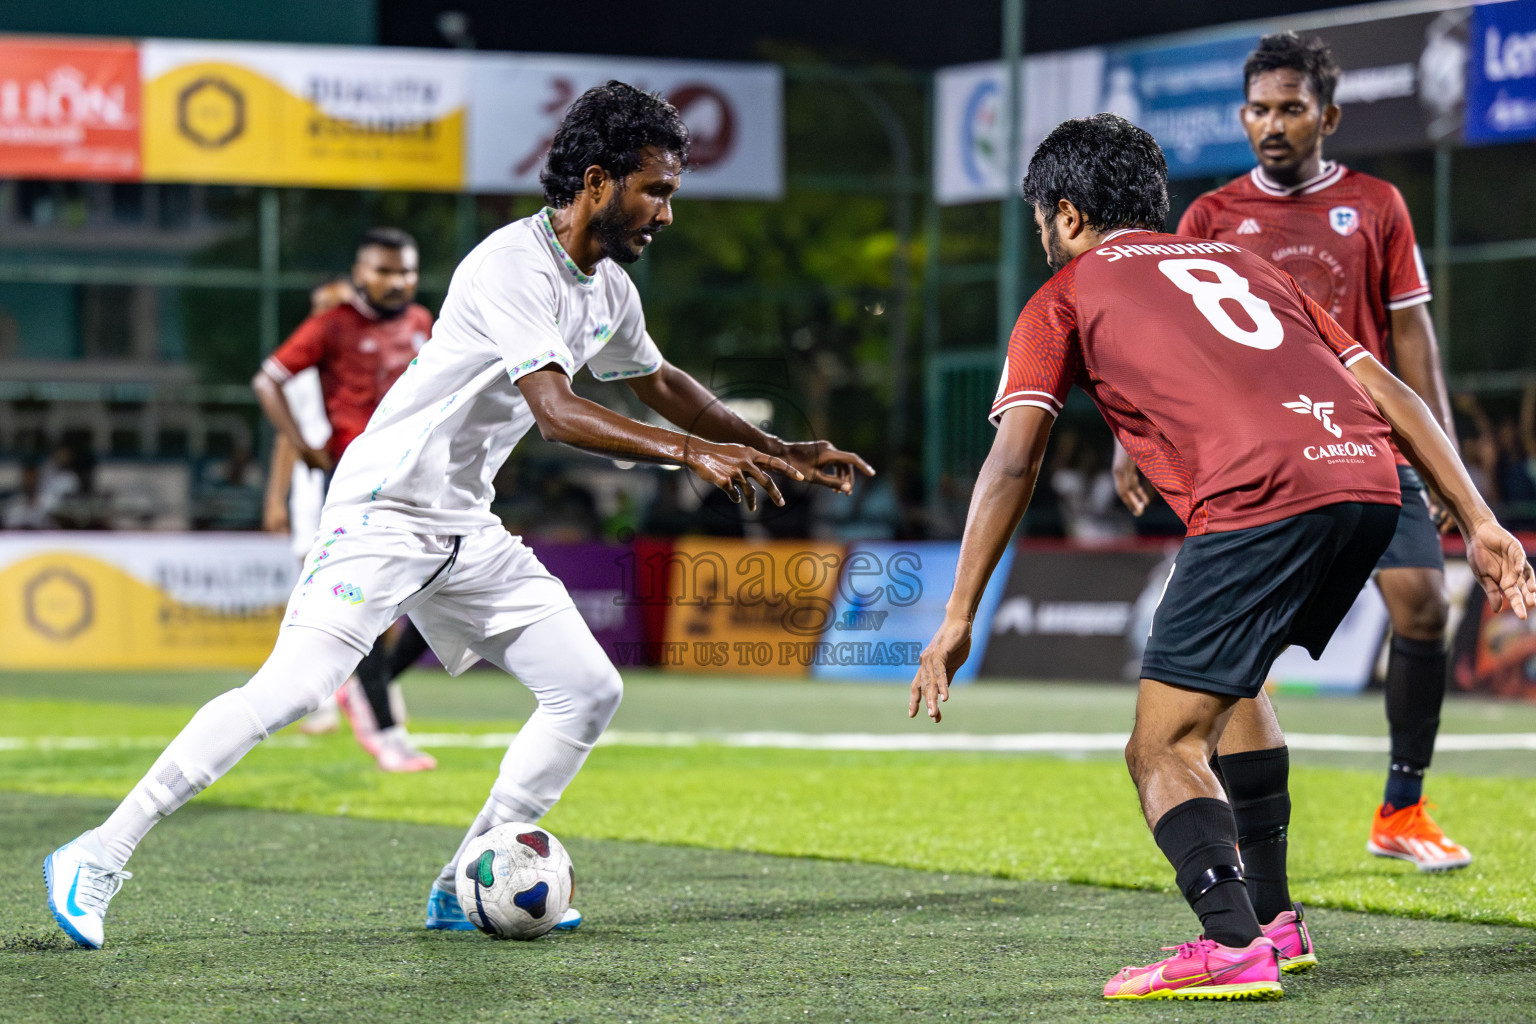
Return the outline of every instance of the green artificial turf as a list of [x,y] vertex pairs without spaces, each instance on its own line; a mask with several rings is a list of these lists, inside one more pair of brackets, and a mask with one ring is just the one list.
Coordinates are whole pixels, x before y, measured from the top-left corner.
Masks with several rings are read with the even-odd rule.
[[[599,747],[546,823],[559,834],[817,857],[1037,880],[1171,890],[1170,872],[1140,818],[1133,789],[1119,758],[1070,759],[951,753],[865,753],[699,747]],[[1379,776],[1362,771],[1300,766],[1293,769],[1292,880],[1297,897],[1320,905],[1442,919],[1536,926],[1536,885],[1528,852],[1536,846],[1536,809],[1531,780],[1503,775],[1484,778],[1435,773],[1430,792],[1448,809],[1440,815],[1449,832],[1475,851],[1473,867],[1448,875],[1425,875],[1400,862],[1374,858],[1363,850],[1369,819],[1378,797]],[[441,748],[437,772],[390,776],[378,772],[345,734],[309,739],[288,731],[258,749],[198,799],[203,804],[459,826],[479,811],[501,755],[498,749]],[[128,745],[113,749],[0,750],[0,790],[119,799],[191,713],[186,706],[39,703],[0,699],[0,717],[7,735],[110,736]],[[511,731],[516,722],[489,720],[419,722],[423,730]]]
[[133,860],[136,876],[112,904],[106,949],[86,952],[68,945],[44,908],[39,863],[52,845],[101,819],[110,800],[0,794],[0,1020],[13,1024],[91,1021],[220,1024],[227,1022],[529,1022],[1020,1020],[1486,1022],[1529,1021],[1536,996],[1536,937],[1530,930],[1318,910],[1311,916],[1322,965],[1286,982],[1286,999],[1271,1004],[1108,1004],[1098,997],[1104,980],[1125,963],[1161,957],[1157,947],[1189,936],[1193,921],[1180,900],[1163,894],[585,838],[567,833],[587,922],[576,934],[506,944],[472,933],[428,933],[419,927],[427,887],[441,857],[458,839],[457,828],[228,808],[199,801],[159,828]]

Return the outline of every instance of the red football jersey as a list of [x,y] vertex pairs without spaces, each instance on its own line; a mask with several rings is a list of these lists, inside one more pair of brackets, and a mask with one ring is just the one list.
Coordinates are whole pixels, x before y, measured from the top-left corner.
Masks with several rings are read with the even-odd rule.
[[326,412],[333,431],[325,447],[337,459],[366,426],[380,400],[409,365],[431,334],[434,319],[424,307],[412,303],[401,315],[383,319],[361,303],[345,303],[305,320],[263,364],[266,372],[281,384],[303,369],[318,367]]
[[1180,220],[1178,234],[1230,242],[1261,255],[1283,269],[1351,335],[1385,366],[1394,367],[1390,342],[1390,311],[1430,301],[1430,288],[1407,209],[1398,190],[1389,182],[1328,162],[1318,177],[1290,188],[1273,185],[1257,169],[1197,199]]
[[1074,259],[1032,297],[1014,328],[1003,378],[991,412],[995,423],[1008,408],[1029,404],[1057,414],[1074,382],[1088,393],[1137,465],[1186,524],[1190,535],[1255,527],[1329,504],[1349,501],[1399,505],[1400,488],[1388,440],[1390,427],[1346,366],[1368,354],[1292,279],[1267,261],[1228,243],[1125,229],[1109,234],[1098,247]]

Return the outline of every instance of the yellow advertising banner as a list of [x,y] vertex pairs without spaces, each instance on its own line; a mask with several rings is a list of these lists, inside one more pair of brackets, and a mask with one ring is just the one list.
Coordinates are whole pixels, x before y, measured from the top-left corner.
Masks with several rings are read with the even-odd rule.
[[128,669],[258,667],[272,648],[298,567],[285,538],[268,535],[147,535],[13,534],[0,541],[0,669]]
[[469,65],[454,55],[402,50],[145,40],[140,47],[140,76],[143,83],[143,178],[150,181],[184,181],[361,188],[459,190],[464,182]]
[[662,568],[667,575],[666,591],[668,604],[660,665],[680,671],[779,676],[806,676],[813,659],[809,656],[834,616],[834,599],[844,550],[842,544],[810,541],[755,542],[705,537],[679,538]]

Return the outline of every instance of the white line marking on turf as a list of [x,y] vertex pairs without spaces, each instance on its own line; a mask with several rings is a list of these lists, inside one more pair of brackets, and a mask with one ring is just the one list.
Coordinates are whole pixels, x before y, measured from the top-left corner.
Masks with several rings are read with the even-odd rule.
[[[1118,751],[1124,747],[1129,734],[1048,732],[1015,734],[930,733],[916,734],[756,732],[722,733],[609,731],[599,739],[598,745],[638,747],[694,747],[712,745],[739,748],[885,752],[1082,753]],[[164,748],[170,737],[74,737],[66,736],[0,737],[0,752]],[[1435,747],[1440,752],[1536,751],[1536,733],[1440,734]],[[1377,753],[1389,751],[1387,738],[1356,735],[1291,733],[1286,740],[1292,750],[1320,752]],[[503,749],[511,743],[514,733],[413,733],[413,741],[423,748]],[[305,735],[280,735],[266,742],[286,747],[308,747],[317,741]]]

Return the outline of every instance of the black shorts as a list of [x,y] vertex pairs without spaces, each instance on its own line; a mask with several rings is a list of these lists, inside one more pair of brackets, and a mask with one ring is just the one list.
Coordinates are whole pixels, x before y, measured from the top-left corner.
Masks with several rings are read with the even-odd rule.
[[1427,491],[1418,473],[1410,467],[1397,466],[1402,495],[1402,508],[1395,533],[1387,550],[1377,565],[1378,570],[1401,568],[1426,568],[1443,572],[1445,563],[1439,532],[1430,517]]
[[1305,512],[1259,527],[1187,538],[1180,550],[1154,617],[1143,661],[1142,677],[1202,691],[1241,697],[1257,696],[1275,659],[1290,644],[1300,645],[1317,659],[1371,575],[1394,534],[1399,508],[1383,504],[1341,503]]

